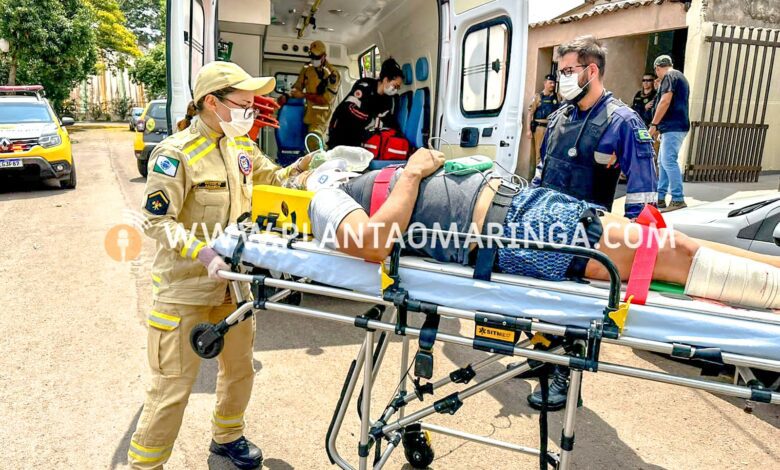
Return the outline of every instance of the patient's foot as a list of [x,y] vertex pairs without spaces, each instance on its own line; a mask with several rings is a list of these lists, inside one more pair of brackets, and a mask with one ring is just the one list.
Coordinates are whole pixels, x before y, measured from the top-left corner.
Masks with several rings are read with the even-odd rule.
[[[553,372],[550,376],[550,381],[548,399],[548,411],[554,411],[559,410],[565,407],[569,385],[569,368],[560,366],[556,366]],[[543,403],[542,399],[541,388],[537,387],[535,391],[527,397],[528,402],[531,407],[540,411]]]

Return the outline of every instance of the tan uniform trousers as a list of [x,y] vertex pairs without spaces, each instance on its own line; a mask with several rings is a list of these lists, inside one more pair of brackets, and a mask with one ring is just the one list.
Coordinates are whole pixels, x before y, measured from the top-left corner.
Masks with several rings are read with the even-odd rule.
[[[191,348],[189,341],[190,332],[195,325],[204,322],[217,323],[236,309],[232,303],[216,307],[206,306],[194,306],[154,302],[151,312],[165,329],[177,323],[175,328],[167,330],[148,326],[148,358],[151,371],[151,383],[147,391],[146,400],[128,451],[128,458],[132,469],[161,469],[169,457],[180,428],[185,408],[200,367],[200,359]],[[226,335],[224,349],[217,358],[219,369],[216,388],[216,404],[212,419],[213,439],[219,443],[231,442],[241,437],[244,429],[244,413],[249,401],[254,380],[253,349],[255,330],[255,319],[251,317],[230,329]]]
[[533,142],[532,144],[535,157],[535,164],[538,165],[541,160],[541,147],[544,136],[547,128],[543,126],[538,126],[533,134]]

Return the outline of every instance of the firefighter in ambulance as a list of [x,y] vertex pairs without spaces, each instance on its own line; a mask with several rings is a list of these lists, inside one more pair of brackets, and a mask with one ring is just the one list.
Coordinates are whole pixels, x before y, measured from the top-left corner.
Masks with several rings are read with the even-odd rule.
[[[152,268],[153,305],[148,315],[148,356],[152,381],[147,391],[146,400],[128,451],[129,461],[132,469],[159,469],[169,459],[192,387],[198,373],[200,360],[189,345],[190,330],[200,322],[219,322],[236,308],[226,282],[217,277],[217,271],[231,269],[205,242],[217,226],[225,227],[250,210],[253,184],[280,185],[282,181],[308,169],[310,156],[303,157],[285,169],[272,163],[246,135],[260,117],[253,105],[258,96],[272,92],[276,81],[269,77],[252,77],[237,65],[229,62],[213,62],[204,66],[197,75],[193,96],[184,120],[179,123],[179,131],[162,141],[151,154],[142,211],[149,221],[145,233],[157,241],[157,249]],[[211,452],[225,456],[241,469],[258,468],[262,462],[261,450],[244,437],[244,415],[254,381],[253,350],[255,323],[253,318],[230,330],[224,349],[218,357],[219,369],[216,388],[216,405],[213,412]]]
[[[311,43],[309,50],[311,62],[303,67],[291,89],[290,96],[294,98],[306,98],[306,106],[304,121],[308,128],[308,132],[317,134],[324,139],[332,111],[333,102],[337,96],[341,79],[338,70],[327,61],[326,48],[322,41],[316,40]],[[311,144],[308,148],[315,148]]]

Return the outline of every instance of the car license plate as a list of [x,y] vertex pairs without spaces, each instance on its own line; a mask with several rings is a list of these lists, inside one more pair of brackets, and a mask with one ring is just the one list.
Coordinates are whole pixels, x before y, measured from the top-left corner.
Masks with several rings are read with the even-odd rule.
[[23,164],[21,159],[0,159],[0,168],[22,168]]

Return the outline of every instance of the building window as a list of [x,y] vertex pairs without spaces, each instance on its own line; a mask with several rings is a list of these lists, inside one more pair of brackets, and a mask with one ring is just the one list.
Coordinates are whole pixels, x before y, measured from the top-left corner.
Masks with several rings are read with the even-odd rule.
[[360,77],[363,78],[378,78],[379,76],[381,65],[381,59],[378,47],[373,46],[358,57]]
[[506,91],[506,84],[508,76],[511,40],[511,20],[507,17],[501,17],[473,26],[467,31],[464,39],[462,63],[461,108],[465,116],[495,116],[499,114],[504,102]]

